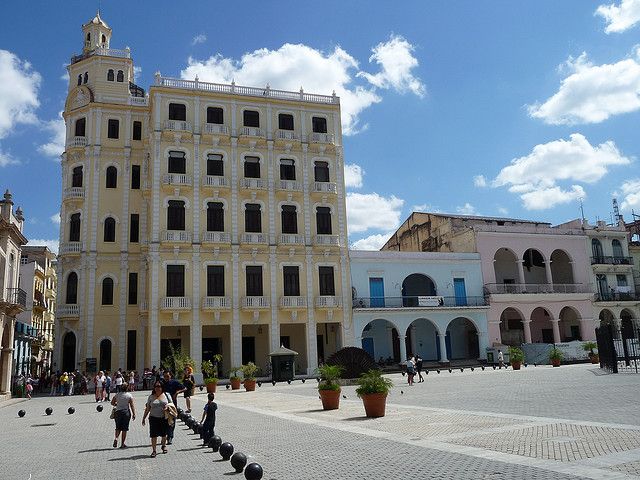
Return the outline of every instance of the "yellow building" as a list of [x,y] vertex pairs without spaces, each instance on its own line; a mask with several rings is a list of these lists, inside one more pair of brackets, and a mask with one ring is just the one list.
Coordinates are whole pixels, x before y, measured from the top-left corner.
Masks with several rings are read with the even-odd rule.
[[157,73],[148,94],[134,83],[131,51],[111,49],[111,30],[99,15],[83,26],[84,51],[69,64],[70,85],[64,114],[67,127],[67,147],[62,159],[63,187],[58,275],[62,285],[57,313],[60,330],[59,362],[62,369],[85,368],[85,359],[96,358],[97,368],[141,370],[161,363],[172,343],[190,354],[197,364],[217,353],[222,354],[224,371],[251,360],[265,369],[269,353],[282,344],[298,352],[297,372],[312,373],[319,360],[352,341],[350,292],[339,97],[287,91],[166,78]]

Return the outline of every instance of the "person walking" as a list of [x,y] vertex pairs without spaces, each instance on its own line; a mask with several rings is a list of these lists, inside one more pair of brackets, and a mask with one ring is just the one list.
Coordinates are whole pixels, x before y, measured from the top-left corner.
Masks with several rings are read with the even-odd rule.
[[148,397],[141,425],[145,426],[147,416],[149,416],[149,425],[152,450],[151,457],[155,458],[157,454],[156,448],[158,436],[161,438],[161,444],[162,454],[167,453],[167,440],[168,422],[165,416],[165,411],[168,410],[169,399],[163,388],[163,384],[158,381],[153,384],[153,393]]
[[191,397],[193,394],[195,386],[195,379],[192,373],[191,367],[185,367],[182,383],[185,389],[184,394],[185,401],[187,409],[185,413],[191,413]]
[[54,396],[57,394],[58,382],[58,377],[56,374],[52,373],[50,379],[51,385],[50,396]]
[[415,360],[416,364],[415,365],[415,370],[419,377],[419,383],[424,382],[424,379],[422,373],[423,365],[423,361],[422,357],[418,354],[417,353]]
[[415,368],[415,361],[413,357],[411,357],[413,356],[409,357],[406,363],[406,371],[408,379],[408,383],[411,387],[412,386],[414,382]]
[[[169,395],[170,402],[177,408],[177,399],[179,394],[186,391],[185,387],[178,381],[172,378],[172,374],[169,370],[165,370],[163,374],[163,391]],[[167,444],[171,445],[173,440],[174,434],[175,424],[169,425],[167,433]]]
[[122,373],[119,371],[117,372],[116,372],[114,381],[115,385],[115,389],[116,393],[118,393],[122,390],[126,390],[127,389],[123,389],[124,381]]
[[498,358],[499,368],[501,369],[504,365],[504,355],[502,351],[500,350],[498,350]]
[[129,390],[130,392],[134,392],[135,390],[135,371],[131,371],[129,374],[128,385],[129,383]]
[[[105,386],[106,400],[109,401],[111,400],[111,391],[112,379],[108,371],[105,371]],[[104,397],[103,400],[104,402]]]
[[207,446],[208,442],[214,434],[216,415],[217,405],[214,401],[215,397],[215,393],[209,393],[207,397],[208,401],[204,408],[201,421],[203,432],[203,446]]
[[106,378],[104,375],[103,371],[99,371],[94,378],[95,390],[95,394],[96,402],[100,402],[104,400],[105,394]]
[[125,388],[121,388],[116,394],[111,401],[111,405],[115,407],[115,436],[113,442],[113,447],[116,448],[117,446],[119,436],[121,435],[121,443],[120,448],[127,448],[126,443],[125,442],[131,419],[135,420],[136,416],[134,400],[132,394]]

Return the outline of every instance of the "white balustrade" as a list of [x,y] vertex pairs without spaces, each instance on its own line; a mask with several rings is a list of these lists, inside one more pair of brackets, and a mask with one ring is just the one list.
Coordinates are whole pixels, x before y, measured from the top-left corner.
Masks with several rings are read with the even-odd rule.
[[281,129],[276,131],[276,138],[282,140],[298,140],[299,138],[296,132],[295,131],[287,130],[281,130]]
[[317,182],[317,181],[313,183],[313,187],[312,187],[314,192],[325,193],[331,193],[336,194],[337,192],[337,184],[333,182]]
[[202,309],[208,310],[223,309],[230,309],[232,306],[232,302],[230,297],[218,296],[208,296],[202,298]]
[[186,243],[190,243],[192,237],[191,232],[183,230],[168,230],[162,232],[161,237],[161,241],[163,242]]
[[268,181],[264,179],[256,178],[241,178],[241,187],[247,189],[259,189],[263,190],[268,188]]
[[202,134],[214,134],[229,135],[229,129],[226,125],[205,123],[202,127]]
[[142,97],[130,96],[129,99],[129,105],[136,106],[148,106],[148,97]]
[[231,243],[231,235],[226,232],[208,231],[204,231],[202,235],[202,243]]
[[164,124],[164,129],[166,130],[191,132],[192,130],[191,124],[189,122],[176,120],[166,120]]
[[264,244],[268,243],[268,235],[264,233],[241,233],[241,243],[252,244]]
[[139,302],[139,310],[143,312],[149,311],[148,310],[148,302],[147,300],[143,300]]
[[210,187],[218,187],[229,188],[229,182],[227,178],[222,176],[207,175],[203,177],[203,186]]
[[191,297],[163,297],[161,303],[161,310],[186,310],[191,309]]
[[281,234],[279,244],[301,245],[305,243],[304,235],[298,234]]
[[247,297],[243,297],[241,303],[242,308],[249,308],[253,309],[260,308],[270,308],[270,303],[268,297],[262,296],[249,296]]
[[319,133],[313,132],[308,135],[308,141],[312,143],[322,143],[333,144],[334,142],[334,136],[333,134],[325,133]]
[[316,235],[314,239],[314,243],[317,245],[334,246],[339,246],[339,236],[337,235]]
[[317,308],[338,308],[342,306],[341,298],[336,296],[317,296],[315,304]]
[[257,127],[243,127],[245,126],[241,127],[240,134],[244,136],[261,137],[265,136],[264,135],[263,130]]
[[68,242],[61,244],[59,248],[59,253],[62,254],[79,254],[82,250],[82,242]]
[[67,304],[57,305],[56,312],[57,317],[79,317],[79,305]]
[[171,185],[190,186],[191,184],[191,178],[187,174],[170,173],[164,174],[163,179],[163,184],[167,185]]
[[280,298],[280,308],[307,308],[307,297],[303,296],[284,296]]
[[280,190],[291,191],[302,191],[302,184],[299,182],[292,180],[279,180],[278,186]]
[[85,197],[85,192],[83,187],[69,187],[71,188],[66,188],[64,191],[64,198],[65,200],[70,199],[81,199]]
[[74,136],[69,139],[68,143],[68,147],[86,147],[87,145],[87,138],[84,136]]

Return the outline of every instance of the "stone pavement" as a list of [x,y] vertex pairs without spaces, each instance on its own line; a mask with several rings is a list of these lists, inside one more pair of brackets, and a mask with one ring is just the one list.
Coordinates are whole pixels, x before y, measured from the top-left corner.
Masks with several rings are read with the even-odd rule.
[[[216,400],[219,404],[217,433],[263,466],[266,479],[368,479],[378,475],[402,479],[578,479],[640,479],[640,421],[636,417],[640,376],[596,375],[592,366],[530,367],[519,372],[494,370],[430,374],[424,383],[408,387],[400,375],[391,375],[396,385],[389,398],[386,418],[365,420],[361,401],[354,394],[355,387],[344,387],[339,411],[322,412],[315,381],[260,386],[255,393],[219,390]],[[0,404],[0,479],[96,478],[161,478],[178,475],[192,479],[217,478],[234,473],[230,465],[208,449],[199,448],[198,438],[180,425],[169,453],[151,460],[147,431],[140,424],[146,392],[135,394],[139,412],[130,432],[128,451],[111,449],[113,421],[109,420],[109,405],[99,414],[91,397],[39,398],[18,403]],[[204,394],[194,397],[194,415],[200,413],[205,401]],[[50,404],[55,412],[49,417],[42,413]],[[69,405],[77,407],[74,416],[65,412]],[[28,413],[21,419],[16,414],[21,407]]]

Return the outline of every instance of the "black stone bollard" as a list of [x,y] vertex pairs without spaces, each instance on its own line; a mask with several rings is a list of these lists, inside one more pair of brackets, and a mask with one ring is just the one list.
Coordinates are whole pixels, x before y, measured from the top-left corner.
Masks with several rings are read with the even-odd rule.
[[237,452],[232,455],[230,462],[232,466],[235,470],[238,473],[242,472],[244,468],[247,463],[247,458],[245,454],[241,452]]
[[486,370],[485,369],[485,367],[483,366],[481,366],[482,371]]
[[257,383],[258,387],[261,387],[262,383],[263,382],[259,381]]
[[45,412],[47,416],[51,415],[53,413],[53,409],[51,407],[47,407],[49,408],[46,408]]
[[25,410],[19,410],[18,415],[20,418],[24,417],[26,413]]
[[291,380],[287,380],[287,382],[290,386],[291,383]]
[[257,463],[251,463],[247,465],[244,471],[244,475],[246,480],[261,480],[263,475],[263,470],[261,466]]
[[199,387],[200,392],[201,391],[202,392],[204,388],[201,384]]
[[97,405],[96,409],[98,412],[102,412],[103,410],[103,406],[101,405]]
[[304,379],[306,378],[302,378],[301,380],[303,384],[304,384],[306,380]]
[[219,449],[222,444],[222,438],[216,435],[213,435],[209,441],[208,446],[213,449],[213,452],[218,452]]
[[272,385],[275,386],[276,384],[276,382],[274,381],[272,381]]
[[234,449],[233,445],[229,442],[225,442],[221,444],[219,448],[219,452],[221,456],[224,460],[229,460],[233,453]]
[[75,413],[75,408],[73,407],[69,407],[68,410],[68,414],[72,414]]
[[474,370],[474,367],[470,367],[471,372],[475,371]]
[[229,390],[230,386],[228,383],[226,386],[226,390]]

